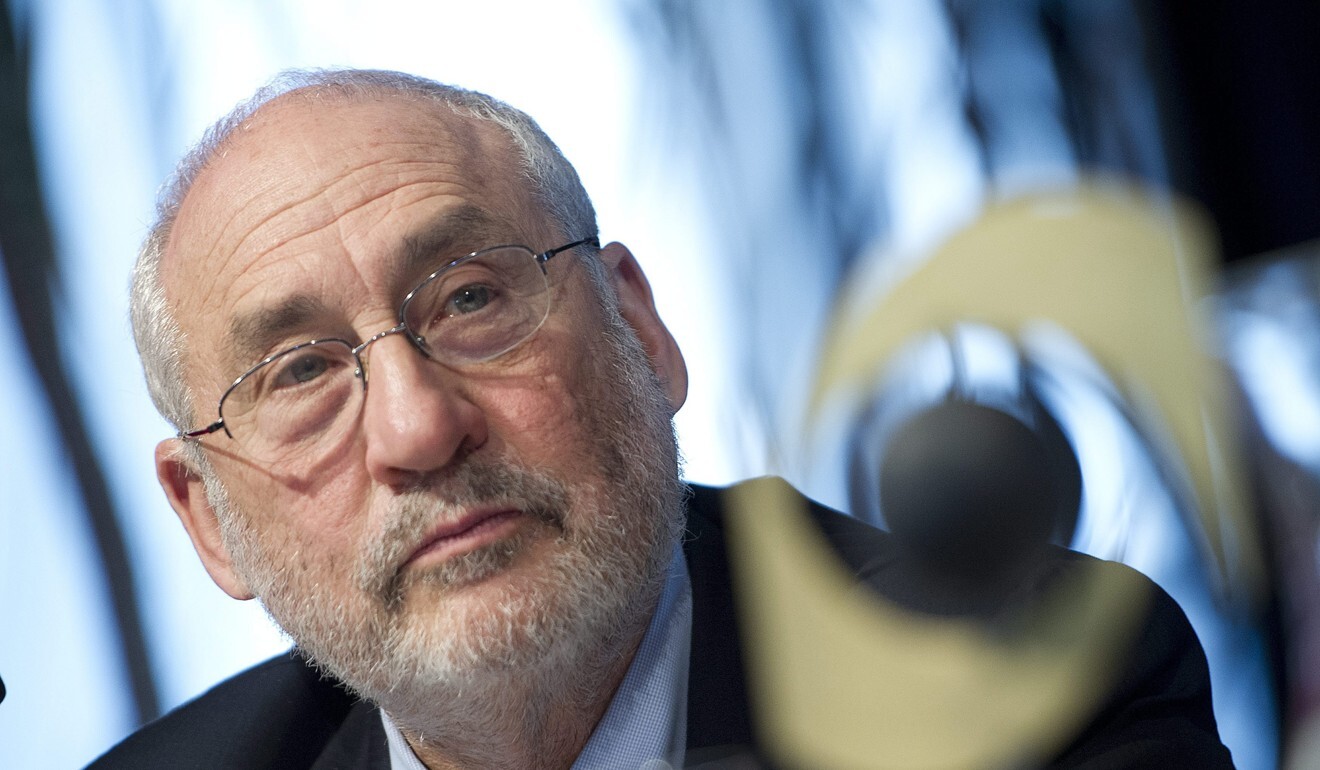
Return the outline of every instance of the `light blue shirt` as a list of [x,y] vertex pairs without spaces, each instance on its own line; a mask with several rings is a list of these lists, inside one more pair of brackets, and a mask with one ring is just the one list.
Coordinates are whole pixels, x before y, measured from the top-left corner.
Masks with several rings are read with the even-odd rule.
[[[607,709],[574,764],[571,770],[659,770],[666,767],[682,768],[686,742],[686,712],[692,615],[691,584],[681,546],[676,546],[659,603],[635,656]],[[382,710],[381,714],[388,742],[392,770],[426,770],[389,716]]]

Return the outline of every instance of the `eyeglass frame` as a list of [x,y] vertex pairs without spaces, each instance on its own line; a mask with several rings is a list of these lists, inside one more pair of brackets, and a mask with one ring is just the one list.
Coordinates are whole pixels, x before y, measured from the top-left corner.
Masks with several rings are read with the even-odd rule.
[[[454,267],[485,254],[508,248],[524,249],[532,255],[543,276],[548,276],[546,263],[556,255],[587,244],[598,250],[600,246],[598,236],[591,236],[538,253],[523,244],[503,244],[478,250],[452,260],[428,275],[406,294],[399,306],[396,325],[373,335],[355,347],[346,340],[335,338],[312,339],[281,350],[263,359],[240,375],[227,387],[217,403],[217,420],[201,428],[190,431],[179,431],[175,437],[186,440],[196,440],[223,430],[229,439],[235,438],[224,421],[223,408],[225,399],[249,377],[278,358],[310,346],[328,342],[340,342],[349,348],[356,365],[354,375],[361,379],[364,393],[367,387],[366,371],[361,356],[368,346],[383,338],[406,332],[405,337],[426,359],[436,360],[423,346],[420,335],[408,327],[406,313],[413,298],[427,286]],[[492,360],[513,350],[531,338],[540,329],[539,325],[529,335],[511,347],[484,360]]]

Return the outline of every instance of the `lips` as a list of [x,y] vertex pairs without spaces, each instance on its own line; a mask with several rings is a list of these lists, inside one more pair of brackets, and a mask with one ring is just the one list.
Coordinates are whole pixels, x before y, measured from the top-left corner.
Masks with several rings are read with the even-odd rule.
[[435,528],[409,556],[401,567],[405,568],[419,561],[443,561],[492,543],[508,536],[518,527],[523,516],[522,510],[508,508],[472,511],[458,520],[443,523]]

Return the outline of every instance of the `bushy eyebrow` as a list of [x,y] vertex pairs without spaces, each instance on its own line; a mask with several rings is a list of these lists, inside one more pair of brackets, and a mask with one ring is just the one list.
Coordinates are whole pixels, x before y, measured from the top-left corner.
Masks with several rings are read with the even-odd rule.
[[301,330],[306,330],[310,334],[315,322],[325,316],[326,308],[322,300],[307,294],[296,294],[285,299],[273,306],[260,308],[237,316],[231,321],[226,338],[227,351],[234,365],[250,366],[256,364],[259,357],[275,352],[271,348],[278,340],[292,338]]
[[394,263],[396,284],[401,281],[417,280],[426,274],[442,266],[443,260],[457,258],[476,250],[509,243],[510,230],[482,208],[472,205],[464,205],[437,217],[403,239],[400,256]]

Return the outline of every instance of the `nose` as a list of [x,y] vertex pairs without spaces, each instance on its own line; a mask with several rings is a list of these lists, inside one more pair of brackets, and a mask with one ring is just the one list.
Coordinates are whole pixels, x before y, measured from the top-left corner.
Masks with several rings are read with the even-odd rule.
[[[375,335],[357,348],[367,388],[367,396],[362,415],[362,426],[366,444],[366,461],[369,474],[382,483],[397,487],[415,483],[429,472],[443,468],[470,451],[485,443],[487,424],[483,411],[462,392],[459,375],[426,358],[412,343],[401,325]],[[373,346],[369,362],[365,355],[368,345]]]

